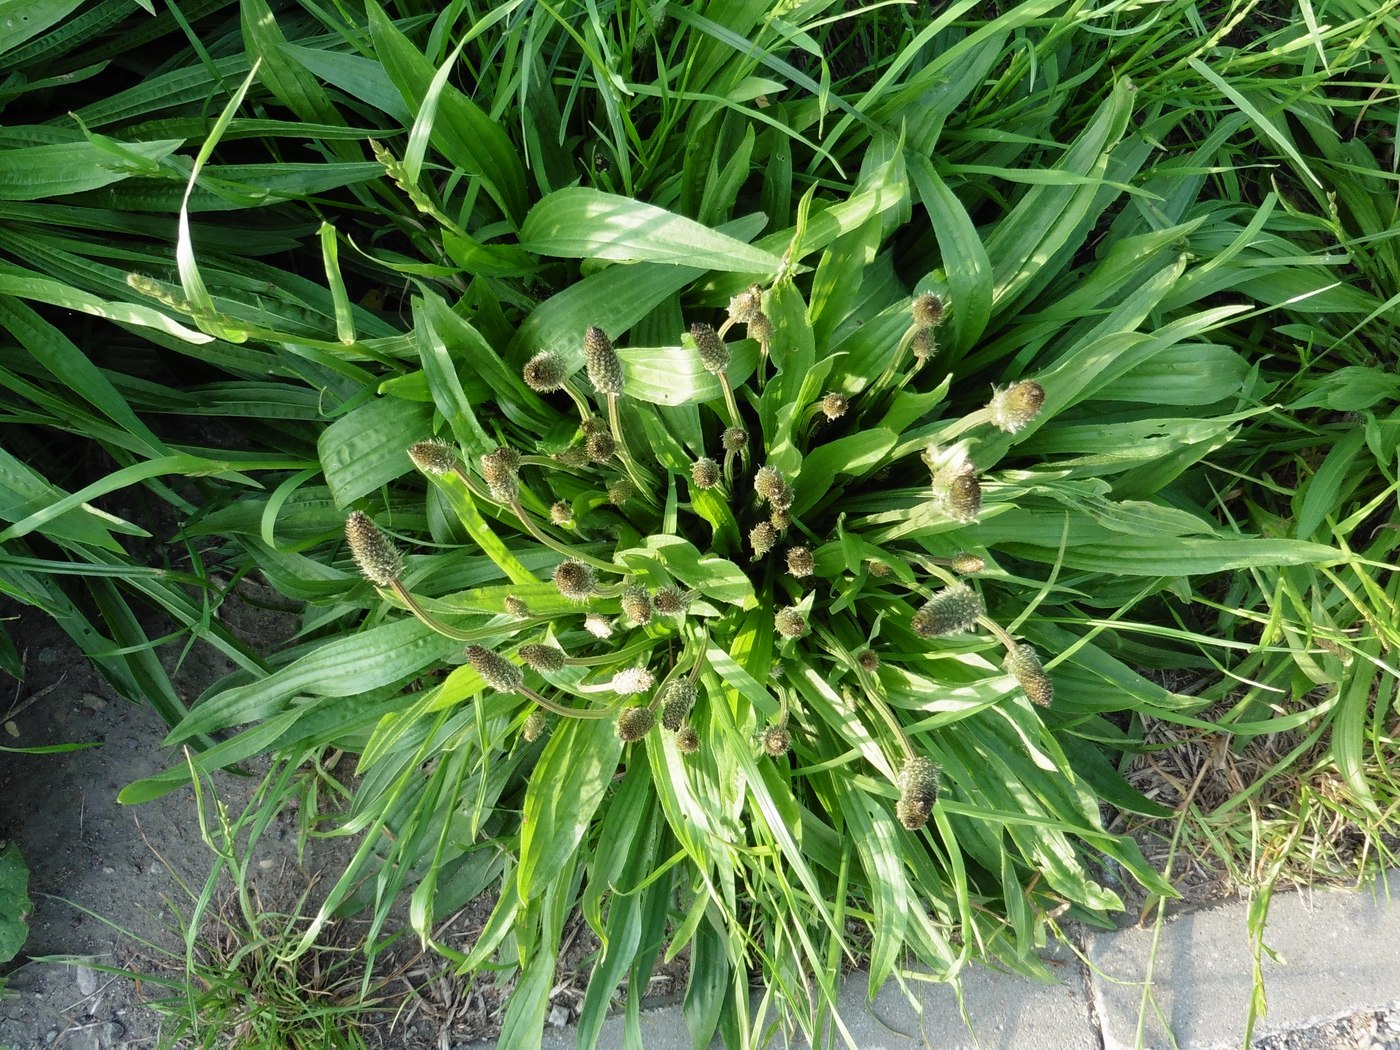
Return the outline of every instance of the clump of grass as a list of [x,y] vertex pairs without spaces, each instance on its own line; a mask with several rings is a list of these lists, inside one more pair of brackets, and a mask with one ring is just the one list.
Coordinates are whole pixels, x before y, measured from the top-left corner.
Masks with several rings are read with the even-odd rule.
[[[1250,681],[1222,717],[1236,738],[1305,725],[1338,734],[1333,756],[1353,798],[1365,798],[1369,680],[1332,706],[1277,703],[1356,660],[1380,676],[1395,603],[1372,580],[1392,549],[1357,530],[1393,484],[1385,419],[1328,386],[1298,385],[1257,351],[1338,344],[1389,295],[1333,285],[1341,243],[1373,281],[1388,271],[1363,188],[1382,171],[1322,133],[1306,153],[1286,129],[1324,125],[1310,109],[1273,119],[1326,78],[1306,70],[1269,84],[1278,62],[1323,51],[1344,94],[1368,87],[1361,70],[1380,18],[1222,43],[1249,5],[1223,5],[1200,34],[1181,8],[1044,15],[1026,3],[984,23],[957,4],[929,20],[883,11],[844,34],[810,5],[796,34],[759,5],[730,5],[725,25],[637,6],[505,17],[462,34],[455,10],[419,13],[367,4],[363,28],[314,11],[312,30],[255,17],[223,77],[244,78],[191,167],[154,159],[179,218],[176,281],[102,270],[103,288],[137,295],[152,337],[202,346],[257,383],[216,385],[227,410],[293,421],[272,442],[297,454],[258,461],[273,490],[207,512],[188,532],[223,536],[286,593],[310,603],[305,643],[211,691],[171,739],[245,726],[198,757],[209,768],[273,748],[299,758],[342,746],[360,757],[347,829],[369,835],[297,943],[305,949],[337,910],[373,905],[377,932],[395,895],[409,893],[415,928],[464,971],[517,970],[503,1045],[537,1037],[559,936],[574,905],[603,941],[580,1020],[587,1039],[621,980],[639,989],[660,952],[692,951],[687,1013],[696,1041],[754,1042],[774,1012],[815,1036],[828,1022],[841,963],[867,955],[876,985],[913,957],[950,979],[974,956],[1041,973],[1032,950],[1059,914],[1098,921],[1121,900],[1099,877],[1102,853],[1156,894],[1170,892],[1129,839],[1103,829],[1099,804],[1162,818],[1116,769],[1153,721],[1196,727],[1217,696],[1173,693],[1140,673],[1166,664],[1211,671],[1213,695]],[[215,163],[222,136],[283,138],[314,119],[324,165],[263,171],[322,217],[325,186],[345,192],[317,244],[324,285],[231,252],[199,216],[244,185]],[[1325,472],[1316,457],[1333,432],[1309,420],[1297,489],[1278,484],[1263,459],[1281,390],[1296,407],[1372,413]],[[1240,185],[1241,159],[1263,148],[1311,188],[1306,156],[1329,157],[1328,172],[1366,170],[1335,215],[1323,194]],[[490,883],[503,890],[488,929],[469,952],[439,942],[433,919]],[[1267,330],[1282,287],[1321,315],[1282,314],[1286,336]],[[244,124],[247,99],[295,122]],[[130,801],[171,787],[184,771],[131,788]],[[239,463],[199,456],[181,469],[232,472]],[[384,72],[367,92],[356,71],[370,54]],[[1372,361],[1347,359],[1373,389],[1385,390]],[[1332,529],[1325,508],[1363,493]],[[750,1014],[749,975],[769,993]]]

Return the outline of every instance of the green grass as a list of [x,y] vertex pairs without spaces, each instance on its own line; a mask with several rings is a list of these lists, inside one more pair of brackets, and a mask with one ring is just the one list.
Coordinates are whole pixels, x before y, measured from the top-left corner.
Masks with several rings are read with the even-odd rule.
[[[1299,21],[1263,4],[951,3],[932,16],[911,5],[766,4],[285,6],[246,1],[106,24],[69,22],[22,45],[0,162],[4,196],[5,411],[22,428],[2,560],[8,591],[65,618],[131,694],[153,696],[205,771],[272,750],[295,764],[339,747],[361,756],[342,830],[364,843],[299,944],[336,913],[369,907],[376,934],[403,893],[421,937],[463,900],[497,887],[497,914],[460,970],[518,970],[503,1042],[537,1041],[563,922],[578,907],[603,942],[581,1018],[584,1046],[623,978],[638,988],[662,954],[691,950],[686,1013],[694,1038],[747,1047],[774,1028],[826,1037],[841,963],[868,962],[873,988],[915,960],[946,979],[977,959],[1043,975],[1033,952],[1063,915],[1100,923],[1120,905],[1114,878],[1171,893],[1131,838],[1105,831],[1100,810],[1182,823],[1181,846],[1219,858],[1245,886],[1321,869],[1329,811],[1371,843],[1391,825],[1395,608],[1392,528],[1397,430],[1393,407],[1395,4],[1310,3]],[[264,577],[307,610],[298,643],[281,654],[249,654],[218,627],[208,564]],[[1141,750],[1217,742],[1255,774],[1207,807],[1181,792],[1175,812],[1137,793],[1124,775]],[[606,682],[627,666],[697,684],[695,755],[662,728],[623,744]],[[132,603],[237,656],[240,668],[186,713],[159,678]],[[136,484],[175,509],[190,572],[143,569],[117,538],[138,527],[90,504]],[[969,579],[987,610],[973,630],[928,639],[916,615],[965,551],[985,561]],[[525,678],[531,694],[491,688],[464,641],[507,657],[547,637],[587,663]],[[340,540],[349,510],[365,511],[407,553],[403,574],[364,581]],[[740,323],[708,366],[690,324],[724,325],[732,300],[756,281],[772,340]],[[1026,379],[1045,391],[1039,413],[1008,434],[986,418],[993,391]],[[693,592],[684,616],[623,616],[617,585]],[[943,768],[927,828],[900,827],[921,806],[900,773],[914,755]],[[604,576],[585,606],[561,596],[550,578],[566,551]],[[43,85],[92,52],[121,54],[57,106]],[[927,294],[944,304],[932,357],[914,357],[911,301]],[[538,352],[558,354],[572,393],[532,391],[520,369]],[[584,357],[592,324],[617,343],[622,393]],[[435,435],[448,443],[453,469],[425,477],[406,449]],[[619,453],[588,462],[581,414],[608,421]],[[790,521],[754,497],[757,467],[781,472]],[[1033,667],[1004,667],[1007,643],[1034,645],[1054,686],[1051,706]],[[54,438],[102,453],[87,477],[46,449]],[[133,803],[189,781],[180,765],[123,793]],[[238,428],[227,449],[189,438],[199,416]],[[527,457],[512,482],[480,464],[498,445]],[[950,491],[963,459],[981,486],[977,513]],[[538,739],[520,735],[538,706],[569,709]],[[695,485],[697,458],[720,462],[720,486]],[[738,422],[746,450],[726,458],[721,432]],[[615,621],[605,642],[584,629],[587,612]],[[791,547],[811,555],[811,575],[787,571]],[[818,403],[835,391],[848,407],[829,423]]]

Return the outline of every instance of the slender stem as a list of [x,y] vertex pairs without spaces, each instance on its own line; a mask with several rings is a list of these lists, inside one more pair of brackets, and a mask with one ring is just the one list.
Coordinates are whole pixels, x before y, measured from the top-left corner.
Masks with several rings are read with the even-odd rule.
[[977,623],[995,636],[1007,650],[1008,654],[1015,652],[1016,644],[1014,640],[1001,626],[985,614],[978,617]]
[[410,592],[401,581],[393,581],[390,589],[408,611],[427,626],[445,637],[458,641],[469,642],[482,641],[504,634],[512,633],[525,627],[546,624],[552,621],[552,617],[537,617],[527,620],[467,630],[450,627],[439,620],[422,605],[417,597]]
[[592,410],[587,401],[570,380],[565,380],[562,387],[574,402],[580,414],[582,422],[587,423],[592,417]]
[[478,488],[473,477],[459,461],[453,468],[453,472],[469,491],[473,498],[480,502],[495,503],[494,499],[486,492]]
[[562,716],[583,719],[600,719],[610,717],[622,699],[604,708],[593,708],[581,709],[565,707],[547,699],[529,687],[523,685],[517,688],[520,693],[547,710]]
[[873,406],[880,404],[884,397],[885,392],[894,377],[901,368],[905,357],[919,329],[918,324],[912,324],[904,333],[886,368],[864,393],[868,403]]
[[610,429],[617,449],[617,455],[639,495],[653,506],[657,505],[654,480],[642,473],[640,466],[636,463],[631,455],[621,428],[617,394],[607,394],[607,403]]
[[521,523],[534,539],[568,558],[586,563],[596,568],[620,575],[626,575],[628,570],[576,550],[544,533],[523,508],[517,497],[513,497],[510,505]]
[[720,382],[730,417],[732,426],[736,428],[742,428],[741,418],[737,404],[727,373],[722,371],[715,373]]

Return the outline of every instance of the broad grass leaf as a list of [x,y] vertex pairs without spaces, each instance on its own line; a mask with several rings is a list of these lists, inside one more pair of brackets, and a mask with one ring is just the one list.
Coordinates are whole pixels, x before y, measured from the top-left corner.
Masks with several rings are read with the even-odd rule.
[[1247,387],[1252,368],[1244,357],[1227,346],[1215,344],[1182,343],[1164,348],[1152,358],[1137,365],[1128,372],[1099,388],[1094,394],[1098,400],[1139,402],[1151,405],[1167,405],[1201,407],[1226,399],[1233,399]]
[[250,60],[258,61],[264,86],[284,105],[305,122],[336,125],[345,123],[341,113],[315,78],[285,50],[287,42],[270,7],[265,0],[239,0],[241,26],[245,49]]
[[953,350],[960,355],[966,353],[976,342],[986,327],[991,315],[994,292],[994,277],[991,261],[974,225],[961,202],[943,181],[927,157],[910,155],[906,158],[911,179],[933,227],[939,247],[953,308],[949,313],[947,338]]
[[[50,483],[26,464],[0,447],[0,521],[13,523],[25,519],[42,508],[65,497],[67,493]],[[125,550],[111,533],[115,531],[135,535],[145,534],[144,530],[89,505],[83,504],[45,523],[41,532],[50,540],[62,544],[83,544],[117,553]]]
[[802,470],[797,480],[798,493],[793,509],[793,514],[801,514],[831,492],[836,476],[858,476],[874,470],[896,444],[897,435],[894,431],[882,428],[873,428],[819,445],[807,452],[802,461]]
[[[1037,276],[1040,270],[1064,248],[1089,215],[1098,195],[1097,185],[1077,183],[1066,185],[1036,184],[999,223],[985,244],[995,275],[994,310],[1004,310]],[[1122,79],[1053,170],[1070,175],[1101,177],[1107,166],[1109,150],[1124,136],[1136,91],[1128,81]]]
[[29,870],[22,859],[17,843],[7,842],[0,850],[0,963],[8,962],[17,956],[27,937],[28,927],[26,920],[33,907],[28,895]]
[[0,296],[0,328],[6,331],[53,377],[128,433],[146,455],[160,455],[167,451],[166,446],[132,410],[130,405],[89,357],[74,344],[59,330],[22,302],[7,296]]
[[[136,143],[122,143],[122,150],[134,159],[126,162],[134,167],[123,169],[121,161],[108,151],[89,141],[0,150],[0,200],[27,201],[97,189],[118,182],[135,174],[154,170],[157,162],[170,155],[184,143],[182,139]],[[134,166],[144,161],[144,168]]]
[[7,267],[0,270],[0,294],[42,302],[118,322],[157,329],[189,343],[202,344],[212,342],[214,337],[184,326],[159,311],[137,304],[122,302],[111,302],[89,292],[46,278],[33,276]]
[[892,974],[905,950],[908,915],[915,899],[905,873],[904,853],[922,848],[917,836],[900,828],[892,816],[888,800],[853,788],[845,778],[836,775],[832,781],[847,828],[846,840],[853,844],[864,870],[869,906],[873,914],[870,921],[873,940],[870,950],[869,988],[872,998]]
[[[520,157],[501,125],[452,85],[443,86],[431,137],[432,143],[455,168],[470,176],[479,177],[488,194],[495,200],[512,224],[518,224],[526,212],[525,173]],[[436,73],[429,59],[414,46],[373,0],[365,4],[376,54],[410,110],[415,112],[422,104]]]
[[1080,514],[1070,514],[1067,546],[1061,559],[1059,545],[1062,513],[1015,508],[978,525],[978,540],[991,549],[1052,564],[1062,559],[1066,567],[1121,576],[1152,576],[1175,577],[1217,573],[1244,568],[1284,565],[1333,565],[1346,560],[1336,549],[1318,544],[1284,539],[1186,536],[1151,537],[1114,531]]
[[1351,495],[1362,479],[1352,467],[1365,442],[1365,432],[1359,427],[1354,427],[1333,444],[1326,457],[1300,489],[1294,500],[1295,521],[1293,535],[1300,539],[1327,538],[1321,527],[1327,516],[1336,513],[1339,508],[1352,506]]
[[[1378,722],[1382,716],[1378,713],[1389,711],[1396,688],[1395,679],[1390,673],[1382,675],[1377,685],[1378,669],[1376,662],[1380,654],[1381,642],[1371,637],[1360,642],[1356,664],[1346,682],[1337,686],[1340,693],[1332,729],[1331,754],[1355,801],[1375,820],[1383,819],[1369,781],[1363,752],[1369,723],[1375,711]],[[1373,699],[1373,684],[1376,688]]]
[[382,64],[372,59],[358,55],[288,43],[283,43],[279,49],[317,77],[345,92],[348,96],[372,106],[404,125],[412,124],[413,113]]
[[317,441],[317,450],[331,493],[339,505],[344,507],[413,469],[406,451],[411,444],[430,436],[431,408],[423,404],[391,398],[376,398],[342,416],[323,431]]
[[490,400],[508,416],[519,424],[544,430],[552,420],[539,396],[528,388],[517,370],[509,367],[482,334],[441,297],[429,291],[424,291],[421,311],[415,311],[415,322],[429,324],[436,337],[440,339],[460,372],[478,378],[476,389],[484,389]]
[[651,560],[657,562],[676,579],[712,599],[746,608],[753,608],[756,603],[752,584],[747,575],[731,561],[711,555],[703,556],[691,543],[676,536],[659,534],[646,537],[645,546],[618,552],[622,561]]
[[543,894],[574,854],[610,786],[623,748],[613,718],[589,719],[560,719],[547,744],[526,788],[517,881],[520,898],[527,902]]
[[[698,352],[690,345],[628,348],[617,350],[624,371],[626,396],[651,403],[673,407],[717,401],[724,396],[719,379],[703,367]],[[727,343],[732,355],[727,373],[732,388],[740,386],[752,375],[758,360],[758,345],[748,340]]]
[[[432,401],[446,421],[458,443],[465,449],[468,456],[474,458],[490,452],[497,444],[478,422],[472,403],[463,387],[456,365],[448,351],[446,339],[435,323],[441,316],[440,311],[432,309],[420,299],[415,299],[413,305],[415,316],[414,330],[426,380]],[[476,369],[467,369],[465,374],[476,375]]]
[[[582,342],[587,326],[597,324],[615,339],[651,313],[663,301],[701,277],[705,271],[697,267],[642,263],[612,266],[588,276],[539,304],[520,326],[510,346],[509,357],[521,362],[540,350],[553,350],[563,356],[571,373],[583,367]],[[764,225],[762,216],[747,216],[718,228],[718,232],[740,239],[753,237]]]
[[[0,55],[12,51],[20,45],[65,19],[67,15],[82,4],[83,0],[8,0],[4,8],[4,17],[0,21]],[[13,957],[0,955],[4,960]]]
[[264,719],[281,711],[288,700],[297,695],[351,697],[400,682],[448,657],[461,644],[441,636],[415,619],[407,618],[334,639],[262,679],[223,692],[198,706],[170,735],[166,743],[174,744],[200,733],[210,732]]
[[775,274],[781,266],[780,258],[687,218],[649,204],[585,187],[572,187],[556,191],[535,204],[521,229],[521,246],[528,251],[549,256],[571,258],[595,258],[629,262],[641,261],[749,274]]

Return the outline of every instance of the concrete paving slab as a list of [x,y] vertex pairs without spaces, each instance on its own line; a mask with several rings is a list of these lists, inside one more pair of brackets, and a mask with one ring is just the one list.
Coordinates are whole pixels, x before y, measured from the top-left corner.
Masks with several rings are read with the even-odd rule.
[[[1208,1050],[1241,1046],[1252,990],[1252,951],[1247,928],[1248,905],[1242,902],[1180,916],[1164,923],[1154,956],[1152,928],[1137,928],[1092,936],[1088,946],[1093,1000],[1106,1050],[1135,1047],[1145,979],[1151,974],[1153,992],[1147,1003],[1142,1046],[1148,1050]],[[1400,902],[1387,899],[1387,883],[1400,895],[1400,873],[1395,873],[1364,892],[1332,891],[1278,892],[1272,899],[1264,941],[1278,958],[1262,957],[1268,1013],[1256,1023],[1255,1036],[1299,1028],[1360,1010],[1384,1009],[1400,1001]]]
[[895,983],[888,983],[868,1005],[864,975],[855,975],[843,985],[839,1011],[858,1048],[868,1050],[1090,1050],[1099,1046],[1078,959],[1068,952],[1055,952],[1047,957],[1063,983],[1048,984],[973,966],[964,972],[962,984],[967,1018],[962,1017],[953,988],[945,984],[908,982],[918,1002],[917,1011]]
[[[914,980],[907,984],[916,1001],[912,1004],[895,982],[887,983],[872,1003],[868,1003],[866,974],[855,973],[843,983],[839,1004],[840,1015],[855,1047],[866,1050],[1091,1050],[1100,1044],[1089,1012],[1088,996],[1077,957],[1060,950],[1046,956],[1064,983],[1046,984],[973,966],[963,977],[966,1022],[950,985]],[[641,1048],[625,1043],[622,1017],[612,1017],[606,1023],[595,1050],[690,1050],[690,1039],[679,1007],[643,1012]],[[547,1031],[543,1050],[574,1050],[575,1030],[570,1027]],[[769,1045],[775,1049],[784,1045],[777,1039]]]

